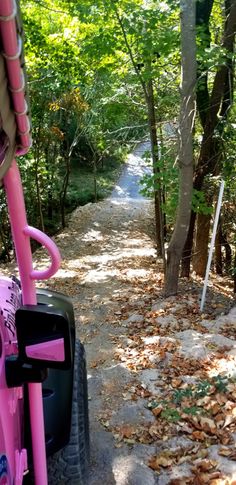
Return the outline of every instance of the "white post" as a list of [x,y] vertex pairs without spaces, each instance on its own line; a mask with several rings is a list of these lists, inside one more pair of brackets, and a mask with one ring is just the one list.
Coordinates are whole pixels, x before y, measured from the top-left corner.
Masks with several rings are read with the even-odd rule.
[[223,180],[220,187],[220,188],[218,200],[215,217],[212,236],[211,241],[210,249],[209,253],[207,266],[205,276],[204,285],[202,294],[200,307],[200,311],[203,311],[208,283],[209,275],[211,264],[213,253],[214,248],[217,229],[220,214],[220,210],[221,208],[224,189],[225,182]]

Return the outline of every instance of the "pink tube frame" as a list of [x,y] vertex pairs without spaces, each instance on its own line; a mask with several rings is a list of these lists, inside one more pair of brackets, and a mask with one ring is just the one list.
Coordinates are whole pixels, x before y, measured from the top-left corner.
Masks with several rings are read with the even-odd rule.
[[[20,275],[22,290],[23,304],[33,305],[37,303],[35,285],[34,280],[48,278],[56,272],[60,264],[60,254],[55,244],[45,235],[37,229],[30,227],[27,223],[24,199],[20,175],[16,162],[14,161],[4,177],[3,182],[5,187],[12,233]],[[24,73],[21,64],[21,40],[18,36],[16,25],[16,5],[15,0],[0,0],[0,25],[2,45],[6,64],[6,69],[17,126],[20,145],[16,151],[16,155],[22,155],[26,153],[31,145],[30,124],[28,116],[28,109],[25,97],[25,88]],[[32,441],[35,485],[47,485],[47,471],[44,428],[42,389],[41,384],[28,384],[29,396],[30,418]],[[51,266],[43,271],[37,271],[33,269],[30,236],[35,239],[46,247],[51,257]],[[18,484],[20,477],[15,477]]]
[[[35,305],[37,303],[34,279],[46,279],[51,276],[56,272],[60,265],[60,254],[55,244],[44,234],[40,231],[29,226],[27,223],[24,199],[20,175],[16,162],[14,161],[4,178],[4,185],[6,192],[7,200],[12,232],[15,248],[22,288],[22,294],[23,304]],[[35,481],[35,485],[47,485],[47,472],[45,442],[43,409],[42,398],[42,388],[41,384],[28,384],[29,394],[30,416]],[[47,270],[41,271],[36,271],[33,269],[31,248],[30,243],[30,235],[38,241],[42,243],[48,250],[51,257],[51,265]]]
[[32,142],[30,132],[30,123],[28,115],[28,110],[27,103],[25,99],[25,86],[24,73],[21,64],[21,49],[22,41],[17,33],[15,15],[16,17],[16,7],[15,0],[0,0],[0,24],[3,49],[3,54],[5,58],[8,81],[16,119],[20,144],[17,148],[16,155],[22,155],[26,153],[31,146]]

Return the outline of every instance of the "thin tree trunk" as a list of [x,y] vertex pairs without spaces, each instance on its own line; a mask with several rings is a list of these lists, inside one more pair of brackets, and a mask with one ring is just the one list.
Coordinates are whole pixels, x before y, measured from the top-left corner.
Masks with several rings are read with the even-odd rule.
[[157,131],[156,122],[153,83],[151,79],[146,83],[142,76],[137,64],[125,30],[123,22],[115,2],[114,1],[113,6],[118,23],[121,29],[125,44],[128,53],[135,72],[142,88],[147,107],[149,128],[154,176],[155,181],[159,185],[158,189],[154,189],[155,220],[156,228],[157,251],[159,256],[162,256],[165,269],[165,256],[164,247],[163,226],[162,203],[161,187],[158,166],[157,168],[158,154]]
[[[228,242],[226,237],[223,232],[222,224],[222,220],[220,220],[218,227],[216,239],[215,256],[215,263],[216,273],[223,276],[224,268],[227,273],[230,271],[232,263],[232,251],[229,243]],[[222,250],[223,246],[225,250],[225,257],[223,261],[223,257]]]
[[43,215],[41,199],[40,186],[39,174],[38,171],[40,159],[40,146],[41,148],[40,142],[41,126],[40,124],[37,135],[36,149],[34,155],[35,162],[34,166],[35,170],[35,180],[37,199],[37,203],[39,219],[40,227],[43,233],[45,229],[44,224],[44,219]]
[[158,150],[157,127],[156,121],[155,108],[153,88],[153,84],[151,78],[147,84],[147,99],[146,99],[148,110],[148,116],[150,137],[152,158],[153,165],[154,181],[154,195],[155,217],[156,233],[157,251],[157,255],[165,259],[164,242],[164,235],[162,205],[162,193],[160,181],[160,170],[158,166],[158,159],[159,161]]
[[195,244],[193,260],[193,271],[195,271],[198,276],[204,277],[208,258],[208,247],[210,228],[211,216],[204,214],[198,214],[197,219],[197,227]]
[[182,57],[182,75],[181,98],[180,131],[179,165],[180,171],[179,200],[175,228],[167,252],[167,263],[165,285],[165,293],[167,296],[176,294],[178,289],[179,269],[182,253],[187,236],[189,227],[191,212],[193,177],[193,131],[195,108],[196,63],[196,37],[195,33],[196,11],[196,4],[195,0],[180,0],[181,12],[181,35]]
[[227,240],[225,235],[222,232],[222,244],[225,249],[225,269],[227,273],[230,272],[232,263],[232,252],[231,247]]
[[233,274],[234,288],[234,292],[236,295],[236,248],[235,246],[235,250],[234,263],[234,270]]
[[63,182],[63,184],[60,196],[61,214],[61,223],[63,228],[65,228],[66,224],[65,213],[65,203],[67,192],[69,182],[70,172],[70,157],[67,153],[65,156],[66,166],[66,170]]
[[215,268],[216,274],[221,275],[223,275],[223,267],[222,248],[222,227],[221,222],[220,220],[218,226],[217,231],[215,245]]
[[197,215],[196,212],[192,211],[191,214],[189,228],[188,233],[184,247],[182,255],[181,266],[181,277],[189,278],[190,272],[190,265],[192,253],[193,240],[194,238],[195,223]]
[[96,203],[98,199],[97,196],[97,167],[96,156],[94,153],[93,164],[93,170],[94,186],[94,202]]
[[2,242],[2,246],[1,259],[5,260],[6,258],[9,263],[11,261],[10,250],[10,242],[5,236],[3,228],[0,225],[0,237]]

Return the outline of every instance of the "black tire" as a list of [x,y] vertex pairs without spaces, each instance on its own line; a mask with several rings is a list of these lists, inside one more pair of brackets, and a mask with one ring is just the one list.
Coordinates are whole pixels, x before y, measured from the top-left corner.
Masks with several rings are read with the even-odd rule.
[[86,485],[86,479],[89,462],[89,433],[88,402],[87,377],[85,351],[83,345],[77,340],[75,344],[74,369],[73,395],[72,410],[72,418],[70,440],[67,446],[48,458],[48,485]]

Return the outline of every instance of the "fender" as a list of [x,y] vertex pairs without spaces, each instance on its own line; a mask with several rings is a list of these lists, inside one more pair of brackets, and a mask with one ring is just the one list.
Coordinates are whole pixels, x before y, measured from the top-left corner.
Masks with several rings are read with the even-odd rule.
[[19,387],[10,389],[7,387],[5,375],[5,358],[15,352],[16,348],[16,336],[14,320],[14,313],[20,304],[21,298],[19,285],[13,279],[1,276],[0,281],[0,375],[0,400],[1,404],[0,423],[0,485],[5,484],[9,485],[22,483],[24,473],[27,469],[27,455],[26,450],[22,448],[22,435],[21,430],[22,426],[23,406],[23,388]]

